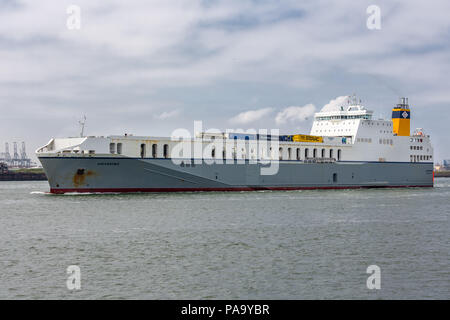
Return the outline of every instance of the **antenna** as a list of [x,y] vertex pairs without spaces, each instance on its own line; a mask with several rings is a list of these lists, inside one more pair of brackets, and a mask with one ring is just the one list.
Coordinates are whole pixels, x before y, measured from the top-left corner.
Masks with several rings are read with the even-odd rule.
[[86,120],[86,115],[83,115],[81,121],[80,119],[79,123],[81,127],[80,137],[84,137],[84,131]]
[[357,98],[356,93],[353,93],[351,97],[351,105],[354,106],[358,105],[358,96]]

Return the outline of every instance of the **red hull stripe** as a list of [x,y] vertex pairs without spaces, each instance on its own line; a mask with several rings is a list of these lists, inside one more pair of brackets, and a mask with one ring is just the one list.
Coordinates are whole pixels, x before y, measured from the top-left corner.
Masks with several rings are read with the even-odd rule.
[[295,187],[238,187],[216,188],[85,188],[63,189],[50,188],[50,192],[55,194],[72,193],[128,193],[151,192],[209,192],[213,191],[217,192],[226,191],[251,191],[274,190],[306,190],[329,189],[351,189],[374,188],[401,188],[424,187],[433,187],[433,185],[405,185],[403,186],[341,186]]

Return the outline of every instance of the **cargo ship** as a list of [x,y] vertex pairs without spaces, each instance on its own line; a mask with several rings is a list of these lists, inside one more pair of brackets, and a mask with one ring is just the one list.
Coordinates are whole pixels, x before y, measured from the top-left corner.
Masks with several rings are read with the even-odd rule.
[[87,192],[91,193],[222,191],[372,188],[392,187],[433,187],[433,149],[429,135],[425,134],[423,129],[417,129],[411,134],[410,124],[411,112],[407,98],[401,98],[399,103],[393,108],[391,119],[375,119],[372,112],[350,97],[348,103],[315,114],[310,134],[282,135],[264,132],[198,132],[192,135],[166,137],[122,135],[100,136],[83,136],[72,138],[54,138],[35,152],[42,165],[49,182],[51,193]]

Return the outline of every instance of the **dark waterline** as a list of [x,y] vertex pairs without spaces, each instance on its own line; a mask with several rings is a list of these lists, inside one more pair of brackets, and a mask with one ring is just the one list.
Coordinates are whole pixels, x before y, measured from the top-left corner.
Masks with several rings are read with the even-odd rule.
[[[92,299],[96,298],[153,299],[441,299],[450,299],[449,243],[450,179],[436,179],[436,188],[345,190],[185,193],[86,195],[49,195],[46,181],[0,182],[0,299]],[[66,286],[68,265],[78,265],[81,269],[81,291],[69,291]],[[368,290],[366,268],[374,264],[381,268],[381,290]]]

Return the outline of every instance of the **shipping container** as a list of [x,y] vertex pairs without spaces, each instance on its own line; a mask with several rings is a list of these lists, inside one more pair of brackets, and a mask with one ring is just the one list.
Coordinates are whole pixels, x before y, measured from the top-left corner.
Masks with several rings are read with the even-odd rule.
[[253,140],[257,139],[257,135],[255,134],[237,133],[229,133],[228,137],[229,139],[242,140]]
[[279,136],[279,141],[285,141],[290,142],[288,141],[293,141],[293,135],[283,135]]
[[266,140],[270,141],[274,139],[278,139],[277,136],[273,136],[269,134],[257,134],[257,139],[260,140]]
[[318,136],[304,135],[294,135],[293,137],[293,141],[296,142],[308,142],[319,143],[323,143],[323,137]]

